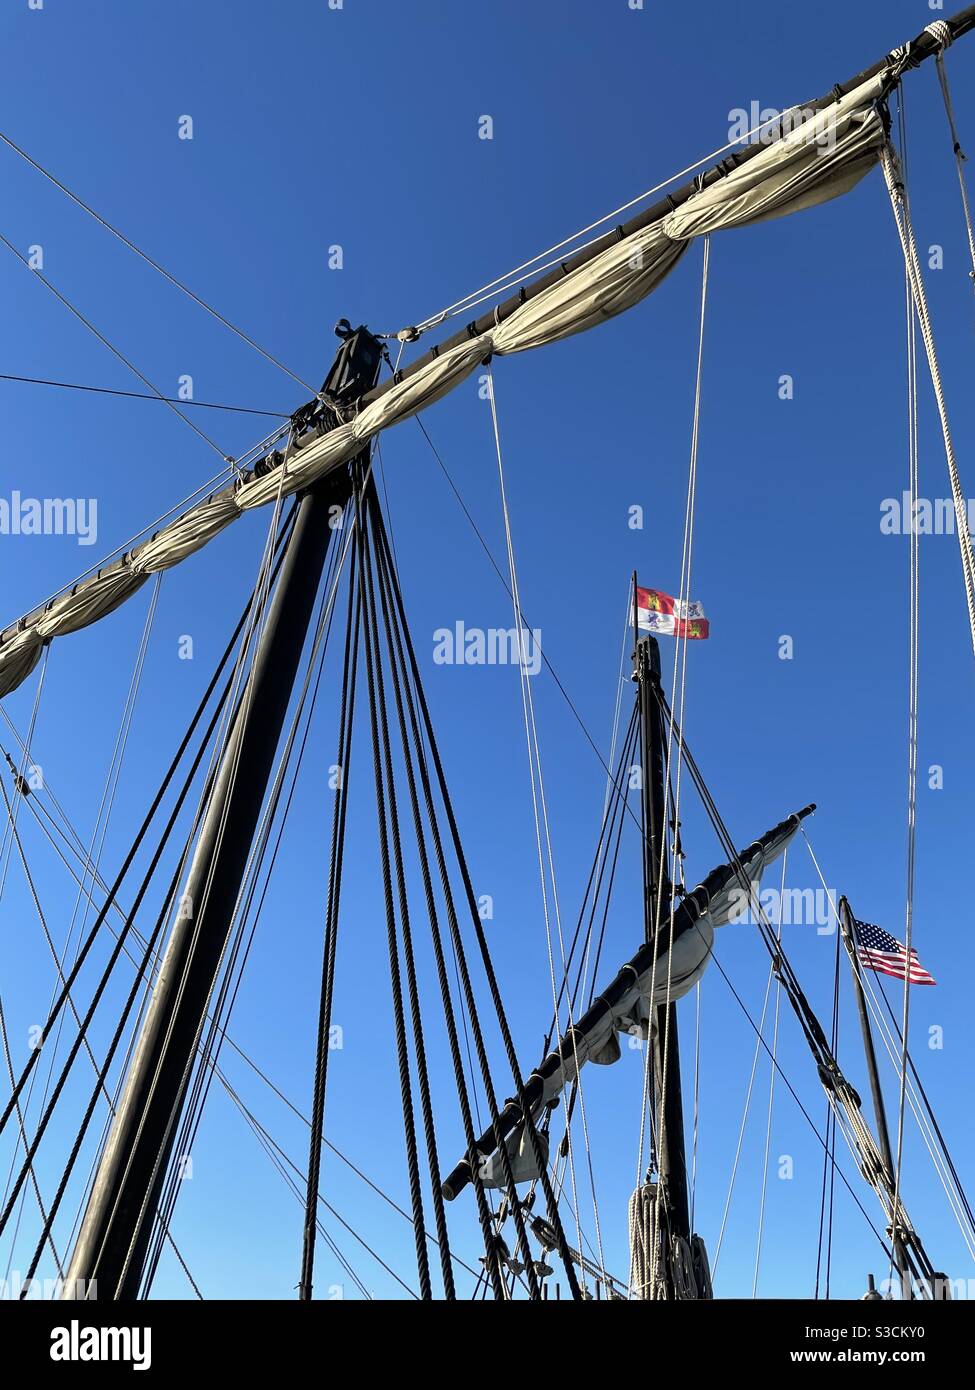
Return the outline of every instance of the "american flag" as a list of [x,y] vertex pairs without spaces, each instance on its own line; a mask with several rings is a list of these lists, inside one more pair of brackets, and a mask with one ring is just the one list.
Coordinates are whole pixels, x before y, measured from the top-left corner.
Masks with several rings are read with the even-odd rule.
[[854,925],[858,959],[865,968],[903,980],[907,971],[912,984],[933,985],[937,982],[919,963],[917,952],[911,949],[909,968],[906,947],[876,925],[856,921]]

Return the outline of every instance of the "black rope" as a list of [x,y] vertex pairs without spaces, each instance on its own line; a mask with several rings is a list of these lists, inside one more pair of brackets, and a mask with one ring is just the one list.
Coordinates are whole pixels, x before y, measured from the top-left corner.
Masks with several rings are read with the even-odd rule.
[[[402,937],[421,1102],[421,1109],[431,1182],[435,1223],[438,1235],[446,1298],[452,1302],[456,1297],[450,1260],[450,1250],[441,1185],[442,1179],[440,1169],[425,1047],[398,817],[387,710],[377,623],[374,628],[380,714],[383,736],[383,750],[386,778],[389,790],[389,803]],[[366,578],[374,621],[376,617],[373,564],[370,552],[371,527],[364,537],[363,547],[366,558]],[[390,630],[389,603],[384,584],[379,583],[387,652],[391,662],[393,654]],[[369,491],[368,506],[372,512],[378,509],[378,499],[374,486]]]
[[[340,563],[338,545],[330,550],[329,564],[322,585],[312,653],[317,653],[317,672],[301,744],[292,771],[287,799],[277,829],[276,841],[265,872],[263,889],[254,911],[257,889],[284,787],[284,775],[276,777],[258,848],[254,856],[234,943],[215,1006],[210,1015],[206,1041],[201,1047],[198,1040],[208,1020],[202,1019],[193,1056],[199,1058],[193,1088],[174,1154],[189,1154],[196,1139],[229,1019],[235,1004],[279,854],[307,744],[322,677],[333,612],[327,600]],[[163,1248],[164,1225],[159,1224],[152,1256],[143,1271],[143,1297],[148,1297]],[[174,1159],[169,1170],[165,1222],[171,1221],[182,1186],[178,1160]],[[294,724],[286,742],[285,765],[291,759],[298,723]],[[308,677],[299,703],[298,721],[304,708]],[[249,935],[245,926],[251,917]]]
[[360,628],[362,606],[356,573],[356,548],[351,547],[339,722],[337,760],[340,780],[337,788],[333,814],[315,1070],[312,1103],[302,1260],[299,1298],[310,1301],[312,1294],[317,1220],[317,1205],[324,1134],[324,1113],[333,997],[334,975],[344,854]]
[[0,373],[0,380],[26,384],[35,384],[77,391],[134,399],[253,415],[286,420],[290,418],[290,413],[264,410],[240,406],[176,398],[155,394],[143,393],[54,380]]
[[[26,1160],[0,1218],[0,1233],[3,1232],[71,1070],[87,1034],[88,1029],[154,875],[232,689],[233,679],[231,675],[217,704],[129,913],[116,937],[116,942],[36,1131]],[[23,1071],[0,1121],[2,1130],[26,1082],[87,955],[186,752],[254,606],[252,595],[232,636],[121,869],[70,972],[44,1026],[40,1042]],[[129,1000],[66,1167],[31,1268],[32,1277],[81,1146],[131,1006],[133,995]],[[142,967],[147,970],[151,957],[151,945],[157,936],[178,883],[173,879]],[[276,569],[280,566],[293,518],[292,512],[279,537]],[[134,990],[141,984],[141,972],[136,978]]]
[[[434,807],[426,758],[407,668],[401,632],[389,610],[392,596],[391,556],[380,540],[377,549],[380,590],[387,627],[387,636],[392,635],[395,657],[391,664],[393,684],[425,896],[450,1050],[468,1154],[473,1159],[477,1149],[469,1096],[435,898],[414,769],[414,758],[419,771],[451,932],[457,919]],[[478,1164],[474,1161],[472,1168],[477,1209],[485,1245],[485,1271],[497,1298],[506,1298],[506,1290],[498,1260],[497,1242]],[[412,739],[411,755],[404,708],[404,695]]]
[[[404,636],[414,684],[454,851],[463,883],[473,926],[507,1057],[516,1088],[518,1100],[548,1209],[549,1219],[566,1272],[567,1281],[574,1300],[581,1297],[558,1206],[548,1173],[547,1162],[529,1106],[525,1102],[524,1085],[490,953],[479,915],[476,898],[449,791],[406,617],[402,594],[395,572],[391,570],[393,595]],[[510,1173],[510,1161],[506,1144],[501,1136],[495,1093],[478,1029],[474,1028],[489,1102],[498,1150],[507,1181]],[[469,1010],[474,1000],[458,930],[455,946],[463,975]],[[382,515],[377,511],[375,517],[376,530],[386,544]],[[534,1268],[530,1263],[525,1271],[531,1285],[534,1280]],[[512,1205],[516,1223],[520,1216],[520,1207],[516,1200]]]
[[[746,879],[736,850],[714,800],[663,695],[660,691],[658,696],[665,716],[672,721],[675,733],[679,736],[682,755],[719,839],[732,864],[736,865],[742,877]],[[773,1054],[751,1014],[711,947],[709,955],[756,1035],[820,1144],[825,1149],[827,1145],[778,1060]],[[817,1061],[819,1056],[815,1037],[805,1025],[802,1006],[811,1014],[811,1010],[797,982],[798,1002],[794,997],[788,978],[778,977],[786,986],[786,992]],[[889,1258],[891,1251],[842,1171],[837,1169],[841,1180]],[[779,948],[772,956],[782,970],[783,966],[796,978],[783,952]],[[827,1041],[813,1014],[811,1019],[825,1047]],[[760,933],[767,944],[765,933]]]
[[[43,1027],[38,1044],[34,1049],[0,1117],[0,1133],[2,1133],[43,1049],[43,1045],[60,1013],[96,939],[98,932],[115,900],[117,894],[143,843],[197,728],[253,607],[253,595],[248,603],[200,704],[183,738],[103,904]],[[292,509],[278,539],[275,575],[283,559],[285,545],[294,523],[296,509]],[[130,927],[135,908],[129,914],[122,938]]]
[[[421,1298],[425,1301],[433,1298],[426,1244],[423,1235],[425,1225],[421,1182],[419,1172],[408,1046],[406,1036],[393,886],[391,877],[387,800],[381,751],[380,712],[377,695],[381,676],[378,670],[378,653],[374,654],[374,642],[378,645],[378,630],[368,579],[368,557],[365,543],[361,469],[357,469],[354,487],[356,515],[356,543],[359,548],[359,588],[364,620],[363,629],[368,685],[369,720],[372,743],[381,871],[383,885],[395,1039],[403,1115],[407,1161]],[[388,731],[383,729],[383,738],[388,746]]]
[[[437,754],[409,630],[406,620],[398,578],[381,511],[375,506],[373,513],[373,529],[379,551],[383,556],[389,594],[395,601],[399,623],[393,630],[405,633],[405,644],[399,646],[405,688],[410,701],[412,719],[426,806],[444,894],[455,965],[459,975],[495,1136],[499,1143],[499,1155],[516,1231],[518,1248],[526,1251],[526,1273],[531,1299],[538,1299],[540,1290],[533,1262],[527,1255],[530,1248],[507,1145],[501,1142],[499,1114],[494,1086],[450,884],[426,760],[421,751],[423,746],[410,693],[412,687],[423,712],[428,741],[435,759]],[[508,1298],[502,1266],[505,1253],[498,1233],[488,1238],[486,1257],[493,1281],[496,1273],[501,1283],[496,1288],[496,1297]],[[469,1162],[473,1158],[472,1171],[476,1170],[478,1157],[475,1140],[473,1157],[468,1149]],[[403,656],[408,650],[410,665],[408,670]],[[445,802],[443,780],[440,792]],[[438,767],[438,775],[442,778],[442,768]]]

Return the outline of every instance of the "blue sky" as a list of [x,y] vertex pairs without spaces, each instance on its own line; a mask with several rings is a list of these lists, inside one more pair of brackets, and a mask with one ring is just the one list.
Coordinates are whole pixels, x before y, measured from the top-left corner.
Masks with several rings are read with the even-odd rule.
[[[307,0],[144,3],[4,0],[0,32],[9,55],[1,129],[302,378],[317,384],[330,364],[337,317],[389,332],[421,319],[723,144],[736,107],[786,107],[824,93],[939,16],[920,0],[821,1],[814,19],[793,7],[699,5],[694,27],[677,6],[630,10],[624,0],[442,6],[431,0]],[[903,268],[883,180],[876,171],[851,196],[808,214],[714,238],[704,368],[694,587],[712,619],[712,639],[690,653],[687,738],[740,845],[809,801],[820,806],[809,833],[829,884],[864,917],[903,934],[907,790],[908,541],[880,534],[881,504],[907,487]],[[608,747],[628,579],[677,590],[701,279],[698,246],[649,302],[596,333],[495,365],[497,398],[523,605],[594,738]],[[413,423],[384,439],[383,463],[404,590],[477,887],[495,899],[489,937],[525,1069],[536,1061],[551,999],[516,670],[434,665],[433,632],[441,626],[508,626],[511,606]],[[972,1185],[970,980],[975,962],[968,911],[972,662],[955,537],[923,539],[916,945],[940,987],[913,994],[912,1045],[964,1181]],[[14,619],[203,483],[220,461],[162,406],[0,383],[6,443],[0,494],[97,498],[99,541],[89,550],[70,537],[0,537],[0,622]],[[152,381],[171,394],[189,373],[197,398],[290,411],[302,390],[132,256],[8,150],[0,150],[4,233],[18,248],[43,247],[45,273]],[[322,701],[280,862],[230,1031],[299,1106],[309,1108],[335,733],[334,679]],[[345,1035],[330,1072],[327,1135],[403,1205],[406,1195],[369,769],[363,760],[353,812],[336,1015]],[[117,865],[254,580],[268,521],[252,516],[165,580],[102,868]],[[215,1087],[174,1221],[174,1235],[206,1295],[289,1298],[298,1279],[301,1211],[229,1102]],[[146,613],[148,595],[52,652],[34,752],[82,835],[90,832]],[[957,183],[934,71],[907,78],[911,187],[919,245],[944,247],[944,269],[927,277],[963,479],[970,491],[972,304]],[[714,1253],[753,1053],[755,1036],[715,970],[703,985],[697,1225]],[[822,1152],[782,1087],[777,1088],[760,1292],[809,1297],[815,1276]],[[548,675],[534,685],[561,903],[568,923],[584,889],[603,797],[603,771]],[[4,250],[0,371],[140,390],[124,368]],[[641,1066],[629,1055],[586,1081],[606,1265],[626,1276],[626,1203],[636,1175]],[[503,534],[489,412],[472,381],[428,414],[428,428],[499,561]],[[16,860],[0,907],[0,980],[16,1067],[46,1009],[53,973]],[[768,1079],[762,1062],[718,1276],[719,1295],[751,1293]],[[975,1276],[924,1149],[908,1134],[904,1197],[935,1264],[957,1279]],[[330,1158],[322,1185],[330,1203],[415,1287],[409,1226]],[[836,1193],[832,1292],[857,1297],[884,1257],[844,1190]],[[786,947],[821,1018],[831,1011],[834,940],[811,925],[786,927]],[[227,1074],[285,1150],[304,1164],[306,1130],[235,1058],[225,1053]],[[630,836],[604,958],[615,969],[642,939],[636,843]],[[67,877],[27,823],[25,841],[54,940],[63,940],[75,900]],[[720,941],[721,962],[753,1014],[761,1013],[768,961],[744,926]],[[793,1018],[783,1010],[780,1061],[820,1127],[826,1104]],[[921,494],[950,495],[927,377],[921,386]],[[689,793],[683,812],[688,877],[697,882],[722,855]],[[460,1154],[461,1133],[441,1038],[434,1066],[444,1167]],[[257,418],[196,412],[222,450],[239,455],[265,431]],[[73,1132],[68,1096],[38,1164],[43,1190],[54,1189]],[[968,45],[949,55],[962,138],[975,143]],[[838,1053],[853,1082],[866,1092],[855,1012],[846,982]],[[377,1297],[403,1292],[331,1219],[327,1226]],[[479,1236],[469,1192],[448,1211],[457,1252],[473,1263]],[[1,1271],[26,1267],[37,1236],[37,1211],[29,1199],[15,1248],[0,1240]],[[155,1292],[184,1298],[187,1282],[167,1254]],[[323,1248],[317,1284],[357,1291]],[[790,856],[790,885],[818,886],[803,848]],[[29,719],[34,682],[4,703],[21,729]],[[880,1210],[846,1156],[842,1165],[874,1221]],[[684,1006],[685,1076],[693,1065],[693,1001]],[[591,1197],[582,1191],[583,1228],[594,1239]],[[178,660],[178,638],[189,634],[196,660]],[[782,375],[794,377],[795,399],[778,399]],[[627,526],[631,506],[644,507],[643,531]],[[792,1157],[794,1177],[777,1178],[779,1156]],[[486,113],[495,138],[477,139]]]

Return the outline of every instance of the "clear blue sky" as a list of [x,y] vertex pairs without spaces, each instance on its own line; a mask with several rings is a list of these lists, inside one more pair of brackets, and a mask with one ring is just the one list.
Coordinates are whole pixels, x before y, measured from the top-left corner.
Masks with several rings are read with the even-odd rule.
[[[331,359],[338,316],[387,332],[422,318],[724,143],[734,107],[785,107],[825,92],[937,17],[922,0],[824,0],[814,8],[721,5],[628,7],[624,0],[446,5],[430,0],[320,0],[50,1],[4,0],[2,129],[304,379],[318,383]],[[880,533],[881,502],[907,487],[903,269],[883,181],[876,171],[853,195],[809,214],[714,238],[705,365],[694,587],[712,619],[712,639],[691,653],[688,738],[740,845],[810,800],[821,807],[809,832],[830,884],[863,916],[903,935],[907,788],[908,542]],[[594,737],[608,745],[628,574],[673,593],[679,574],[700,274],[699,246],[648,304],[597,332],[495,367],[523,604]],[[384,439],[384,465],[402,577],[478,890],[495,898],[489,938],[526,1070],[536,1063],[550,998],[516,671],[432,664],[436,627],[508,625],[509,602],[412,424]],[[921,766],[915,942],[940,987],[914,993],[912,1044],[964,1180],[973,1187],[970,993],[975,960],[965,880],[970,860],[972,660],[954,536],[922,541]],[[0,383],[6,439],[0,494],[97,497],[99,539],[0,537],[0,622],[15,618],[212,476],[219,462],[165,407]],[[7,150],[0,150],[1,232],[23,251],[42,245],[46,274],[163,390],[192,374],[196,397],[289,411],[303,398],[298,388],[132,256]],[[322,703],[280,864],[230,1030],[300,1107],[309,1108],[335,734],[334,681]],[[346,1039],[331,1068],[327,1135],[402,1204],[407,1200],[368,766],[353,809],[336,1015]],[[115,869],[255,576],[267,515],[242,522],[164,582],[131,745],[102,863]],[[206,1295],[289,1298],[298,1278],[301,1211],[227,1099],[214,1087],[173,1231]],[[90,832],[145,616],[147,597],[53,650],[35,748],[46,775],[83,835]],[[944,270],[927,276],[964,482],[972,483],[972,304],[955,174],[933,69],[908,78],[912,189],[919,244],[944,246]],[[715,970],[704,984],[696,1226],[715,1250],[755,1038]],[[822,1166],[820,1148],[781,1085],[775,1105],[761,1293],[812,1295]],[[561,899],[569,923],[585,884],[603,795],[602,770],[549,677],[534,684]],[[0,371],[140,390],[122,366],[3,250]],[[631,1055],[586,1079],[606,1264],[626,1277],[626,1204],[636,1173],[641,1067]],[[16,1067],[46,1010],[53,972],[17,862],[11,863],[0,919],[0,979]],[[427,425],[497,557],[504,547],[489,415],[472,382],[428,414]],[[769,1072],[762,1063],[716,1287],[722,1295],[750,1294]],[[415,1287],[410,1228],[330,1157],[322,1181],[327,1200]],[[911,1133],[905,1163],[905,1201],[935,1263],[956,1279],[975,1276],[925,1152]],[[883,1255],[845,1191],[836,1192],[833,1293],[857,1297]],[[786,945],[821,1018],[831,1009],[834,938],[793,925]],[[227,1073],[285,1150],[304,1165],[306,1130],[229,1052]],[[636,842],[630,837],[604,960],[612,971],[641,941]],[[752,1012],[760,1013],[768,960],[744,926],[719,940],[722,963]],[[25,836],[52,934],[62,942],[75,899],[65,874],[25,820]],[[783,1005],[781,1063],[820,1127],[826,1104],[795,1022]],[[445,1168],[463,1144],[440,1029],[430,1023]],[[949,495],[927,379],[922,384],[922,495]],[[722,856],[689,794],[684,809],[688,878],[697,882]],[[975,146],[971,40],[949,55],[962,134]],[[260,420],[196,413],[224,450],[239,454],[263,432]],[[403,1292],[331,1218],[328,1228],[377,1297]],[[72,1134],[69,1104],[42,1150],[41,1184],[53,1190]],[[474,1261],[479,1238],[470,1193],[448,1210],[458,1253]],[[867,1092],[848,981],[840,1037],[840,1061]],[[37,1212],[29,1197],[11,1266],[25,1268],[36,1241]],[[183,1298],[188,1285],[167,1254],[155,1291]],[[354,1285],[322,1248],[317,1286]],[[796,847],[789,883],[816,887],[808,857]],[[5,703],[21,728],[28,720],[34,682]],[[842,1165],[875,1222],[880,1210],[845,1154]],[[683,1007],[685,1076],[692,1068],[693,1001]],[[195,661],[177,660],[181,634],[195,638]],[[594,1239],[592,1205],[582,1175],[585,1232]],[[778,399],[781,375],[795,377],[795,400]],[[642,533],[626,525],[634,503],[646,509]],[[476,138],[483,114],[494,117],[493,141]],[[795,1160],[792,1180],[777,1178],[779,1156]],[[794,638],[794,660],[779,660],[781,635]]]

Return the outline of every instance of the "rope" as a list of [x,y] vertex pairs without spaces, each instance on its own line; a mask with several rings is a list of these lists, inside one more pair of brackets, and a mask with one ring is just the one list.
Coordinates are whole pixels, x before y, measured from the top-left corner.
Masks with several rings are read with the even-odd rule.
[[936,58],[936,65],[950,131],[959,182],[960,192],[972,267],[970,277],[975,284],[975,232],[965,173],[966,156],[960,143],[951,92],[943,56],[940,52]]
[[[768,1112],[763,1160],[763,1170],[752,1294],[754,1300],[757,1295],[765,1220],[765,1213],[772,1130],[773,1107],[775,1084],[777,1048],[780,1012],[781,992],[776,990],[773,1024],[773,1033],[769,1087]],[[779,918],[777,926],[777,941],[781,946],[786,871],[789,848],[788,844],[784,849],[779,904]]]
[[174,286],[191,299],[273,365],[290,377],[305,389],[315,395],[315,390],[197,295],[75,194],[6,135],[0,132],[0,140],[63,193],[72,201]]
[[[388,548],[380,514],[374,533],[377,542],[381,597],[388,644],[391,636],[395,658],[391,663],[393,688],[421,872],[452,1063],[468,1153],[471,1157],[476,1202],[485,1248],[485,1271],[497,1298],[507,1297],[495,1250],[496,1244],[491,1225],[491,1217],[476,1157],[476,1139],[455,1014],[435,899],[418,793],[414,764],[419,771],[436,851],[449,919],[456,921],[456,916],[435,818],[428,773],[413,695],[408,676],[401,634],[392,611],[393,593],[392,553]],[[412,757],[406,718],[407,711],[412,739]]]
[[191,407],[276,418],[283,420],[290,419],[290,413],[284,412],[268,411],[254,408],[146,394],[118,389],[10,374],[0,373],[0,380],[24,384],[34,384],[82,392],[107,395],[115,397],[161,402],[169,404],[181,404]]
[[340,704],[337,762],[342,773],[333,808],[330,858],[315,1071],[312,1101],[301,1282],[301,1298],[311,1298],[317,1211],[314,1203],[319,1189],[333,995],[334,969],[337,944],[338,912],[344,855],[348,786],[361,612],[361,602],[355,578],[355,554],[353,550],[350,568]]
[[[954,1164],[913,1060],[909,1055],[909,1064],[914,1084],[909,1088],[908,1098],[922,1137],[945,1193],[963,1239],[975,1259],[975,1218]],[[880,994],[890,1019],[889,1025],[881,1012],[870,971],[861,971],[860,976],[868,1006],[894,1070],[899,1074],[901,1062],[901,1032],[885,991],[881,987]],[[840,924],[839,914],[808,836],[804,833],[807,849],[830,906],[830,910],[838,928]],[[935,1150],[936,1144],[944,1158],[943,1167]],[[922,1116],[920,1107],[923,1103],[927,1118]],[[950,1191],[949,1178],[956,1191]]]
[[161,401],[220,457],[231,464],[233,460],[203,431],[186,416],[116,347],[62,293],[38,270],[32,267],[28,259],[0,232],[0,241],[58,300],[152,392],[153,397]]
[[[381,741],[388,747],[389,739],[384,717],[385,708],[380,709],[377,697],[382,677],[378,669],[378,652],[374,655],[373,642],[378,643],[378,626],[375,621],[374,598],[368,585],[368,556],[364,540],[361,513],[362,501],[357,479],[355,494],[360,568],[359,591],[365,619],[364,629],[370,728],[372,742],[381,870],[384,896],[395,1040],[400,1086],[410,1191],[416,1240],[416,1249],[421,1298],[426,1301],[433,1298],[426,1245],[422,1235],[425,1225],[417,1153],[415,1123],[405,1025],[393,889],[390,867],[389,827],[387,823],[387,795],[381,751]],[[398,837],[395,801],[389,787],[389,816],[394,836]]]
[[[422,682],[415,650],[407,623],[402,593],[394,572],[390,570],[399,623],[405,637],[405,648],[436,778],[474,932],[522,1114],[546,1203],[549,1220],[556,1235],[556,1246],[562,1259],[571,1296],[578,1300],[580,1293],[556,1198],[548,1174],[544,1155],[530,1108],[526,1103],[524,1087],[512,1036],[478,909],[477,900],[465,854]],[[466,957],[455,916],[449,915],[451,934],[463,984],[463,988],[499,1153],[507,1184],[512,1186],[507,1146],[501,1139],[498,1126],[499,1111],[477,1013]],[[537,1297],[537,1282],[533,1268],[529,1263],[526,1271],[533,1297]],[[520,1207],[516,1200],[512,1208],[515,1221],[523,1227]],[[440,858],[439,836],[435,830],[433,839]]]
[[[235,632],[194,716],[99,912],[51,1009],[41,1035],[41,1045],[33,1051],[0,1118],[0,1133],[5,1126],[20,1094],[30,1078],[47,1037],[53,1027],[123,882],[143,843],[199,725],[253,605],[253,599],[248,604]],[[230,692],[228,683],[207,728],[200,747],[189,770],[132,906],[82,1024],[82,1030],[74,1043],[37,1131],[32,1149],[36,1151],[64,1085],[83,1038],[139,909],[191,787]],[[0,1231],[5,1227],[17,1192],[12,1195],[0,1219]],[[279,546],[278,568],[283,558],[283,551]]]
[[[518,276],[533,267],[532,275],[540,275],[546,270],[562,263],[565,257],[557,258],[538,266],[538,262],[572,245],[580,238],[612,221],[674,183],[762,133],[767,127],[782,121],[798,108],[794,106],[781,115],[777,114],[751,128],[740,136],[708,154],[649,189],[517,266],[424,320],[408,331],[412,339],[445,321],[463,312],[468,312],[489,298],[495,298],[516,287]],[[601,235],[574,248],[574,253],[585,249],[599,240]]]
[[937,402],[956,517],[972,644],[975,651],[975,564],[968,524],[966,497],[960,481],[937,354],[909,208],[896,154],[889,142],[881,150],[881,160],[895,221],[903,252],[915,308],[925,347],[929,370]]
[[[677,690],[679,661],[680,665],[680,730],[678,734],[674,799],[674,834],[671,855],[671,890],[664,1034],[661,1062],[661,1080],[657,1122],[658,1149],[665,1144],[666,1106],[670,1039],[673,950],[676,900],[673,887],[677,878],[677,828],[680,818],[682,757],[687,667],[687,627],[675,643],[672,690]],[[692,431],[682,557],[679,612],[683,612],[690,595],[692,570],[704,355],[706,314],[709,288],[710,234],[703,236],[702,272]],[[654,935],[659,931],[665,874],[659,872]],[[668,732],[666,765],[669,770],[673,765],[674,722],[672,718]],[[654,952],[649,997],[653,1001],[658,952]],[[658,1244],[654,1249],[653,1282],[657,1280]],[[649,1070],[651,1049],[648,1048],[647,1066]]]
[[[526,668],[525,634],[504,471],[493,369],[488,363],[488,392],[497,462],[515,628],[518,643],[520,688],[528,756],[535,837],[553,1004],[557,1030],[559,1026],[559,993],[556,980],[552,932],[549,912],[546,870],[551,884],[552,900],[564,976],[567,964],[539,742],[529,675]],[[600,1260],[603,1264],[602,1244],[593,1165],[576,1039],[573,1030],[573,1054],[593,1205],[595,1229]],[[575,1214],[578,1244],[582,1244],[574,1154],[567,1110],[565,1139],[572,1190],[572,1205]],[[571,999],[567,999],[568,1028],[572,1029],[573,1021]],[[586,1288],[584,1267],[581,1284]],[[543,854],[542,831],[546,848]]]
[[[919,539],[915,522],[919,491],[919,467],[916,339],[915,317],[912,311],[910,277],[906,273],[905,280],[908,375],[908,433],[910,512],[911,518],[909,556],[909,589],[908,775],[905,916],[905,949],[910,960],[912,948],[916,859],[919,663]],[[910,993],[910,972],[906,970],[904,980],[902,1031],[902,1054],[900,1071],[894,1191],[894,1211],[898,1211],[902,1173],[907,1077]],[[898,113],[906,183],[907,137],[904,95],[901,89],[898,96]]]

